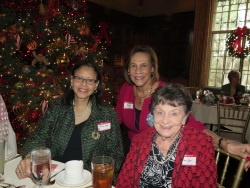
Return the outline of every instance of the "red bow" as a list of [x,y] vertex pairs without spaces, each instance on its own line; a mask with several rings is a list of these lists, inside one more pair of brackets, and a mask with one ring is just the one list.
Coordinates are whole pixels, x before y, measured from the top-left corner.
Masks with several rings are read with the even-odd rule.
[[247,28],[245,25],[243,28],[238,27],[235,32],[235,35],[238,36],[236,40],[234,42],[233,47],[234,49],[238,48],[238,52],[241,53],[242,51],[242,37],[246,34]]

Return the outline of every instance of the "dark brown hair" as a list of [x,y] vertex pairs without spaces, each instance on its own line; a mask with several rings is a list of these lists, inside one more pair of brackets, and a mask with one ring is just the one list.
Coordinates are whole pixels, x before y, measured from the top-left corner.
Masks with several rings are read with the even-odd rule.
[[135,46],[130,52],[124,65],[124,76],[127,82],[132,85],[134,83],[131,80],[129,75],[128,74],[128,70],[130,63],[131,59],[134,54],[139,52],[148,54],[149,56],[151,65],[154,69],[153,74],[151,75],[153,79],[152,78],[152,83],[154,83],[159,80],[158,64],[158,60],[157,56],[155,52],[150,46],[144,45],[137,45],[139,46]]

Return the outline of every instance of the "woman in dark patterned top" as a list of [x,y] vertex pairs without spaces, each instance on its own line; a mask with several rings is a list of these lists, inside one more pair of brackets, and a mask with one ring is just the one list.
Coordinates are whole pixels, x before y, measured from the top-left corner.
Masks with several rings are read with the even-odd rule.
[[222,94],[226,96],[230,96],[233,97],[237,96],[242,97],[242,96],[245,92],[245,86],[241,85],[240,82],[241,73],[240,72],[235,70],[231,70],[228,74],[228,79],[230,83],[228,84],[223,85],[221,89]]
[[126,187],[133,188],[169,188],[174,187],[191,188],[206,188],[217,187],[217,176],[216,165],[214,159],[214,148],[212,138],[201,131],[199,131],[186,123],[189,116],[192,104],[192,99],[189,93],[184,86],[177,84],[169,84],[156,89],[153,94],[150,109],[151,114],[147,117],[149,125],[155,126],[154,128],[145,130],[134,137],[132,141],[131,147],[118,178],[116,186],[120,188]]
[[93,64],[85,59],[76,64],[72,71],[67,88],[67,91],[63,100],[58,100],[51,104],[47,110],[44,117],[40,122],[35,131],[31,134],[23,148],[22,152],[23,160],[21,160],[16,169],[16,173],[19,179],[30,177],[30,158],[29,154],[33,148],[44,147],[50,148],[53,160],[64,162],[71,160],[83,160],[85,169],[91,172],[91,157],[99,155],[105,155],[113,157],[115,161],[115,179],[116,179],[124,158],[121,133],[116,114],[113,108],[109,106],[101,104],[99,100],[102,89],[102,78],[101,71]]

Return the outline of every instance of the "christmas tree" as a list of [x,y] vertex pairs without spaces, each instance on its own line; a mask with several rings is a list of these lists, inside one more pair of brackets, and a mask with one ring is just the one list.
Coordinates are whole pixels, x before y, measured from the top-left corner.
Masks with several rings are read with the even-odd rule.
[[[38,121],[42,117],[46,110],[50,101],[63,96],[63,92],[71,69],[79,60],[89,58],[97,64],[101,68],[103,65],[103,61],[108,61],[107,48],[110,44],[108,29],[106,23],[102,22],[90,26],[86,17],[87,5],[86,0],[23,0],[19,1],[13,0],[2,0],[0,3],[0,45],[1,49],[0,54],[0,77],[1,93],[6,102],[11,122],[17,136],[19,147],[21,147],[23,142],[34,129]],[[112,103],[112,95],[108,85],[108,77],[104,74],[104,91],[103,102]]]

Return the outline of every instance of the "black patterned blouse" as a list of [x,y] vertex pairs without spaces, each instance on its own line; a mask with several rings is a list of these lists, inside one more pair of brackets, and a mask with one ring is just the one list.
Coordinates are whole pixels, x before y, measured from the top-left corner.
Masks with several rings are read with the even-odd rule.
[[157,136],[157,133],[154,138],[154,140],[151,147],[150,154],[145,165],[140,178],[140,183],[139,188],[156,188],[154,187],[161,188],[171,188],[172,182],[172,173],[173,171],[176,154],[176,150],[178,146],[179,141],[181,137],[180,133],[177,138],[170,147],[170,149],[169,149],[166,157],[163,156],[158,147],[155,141]]

